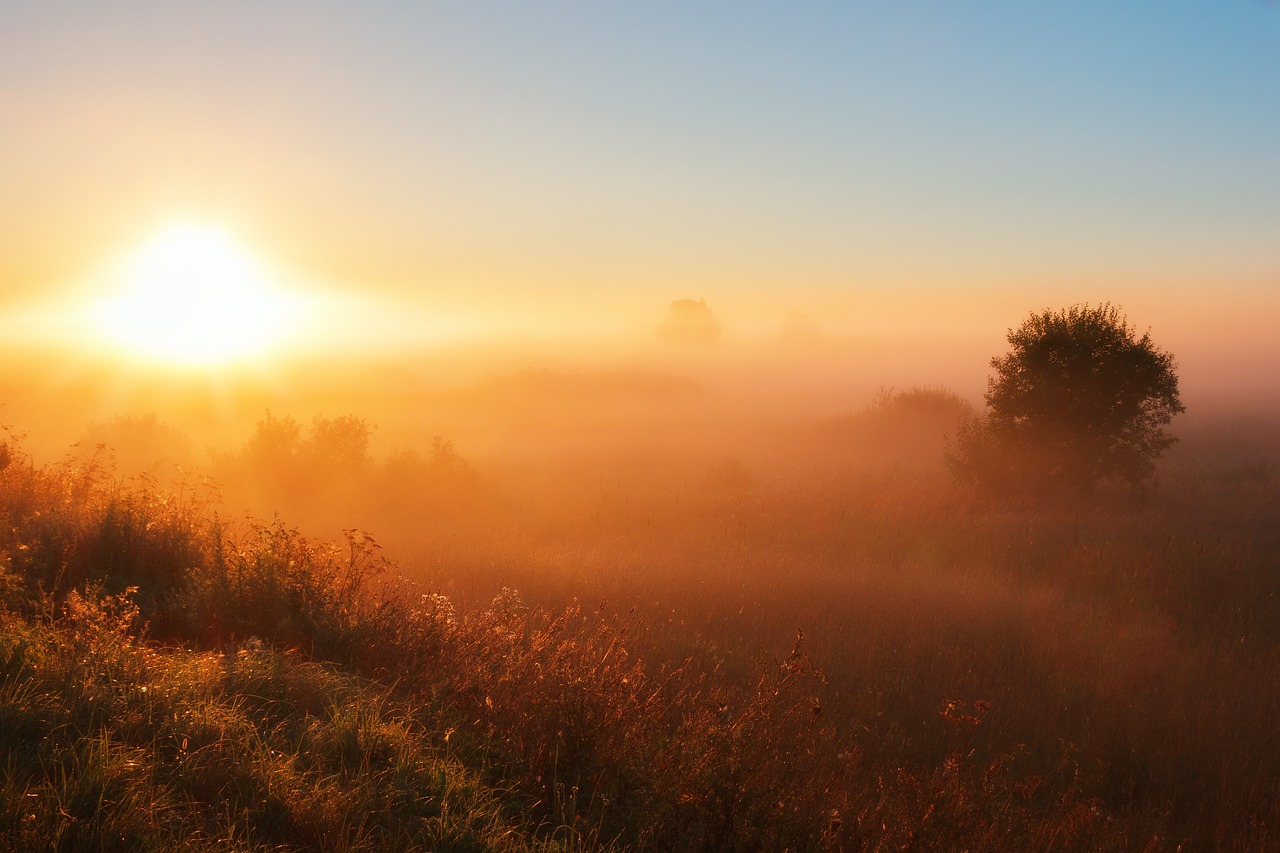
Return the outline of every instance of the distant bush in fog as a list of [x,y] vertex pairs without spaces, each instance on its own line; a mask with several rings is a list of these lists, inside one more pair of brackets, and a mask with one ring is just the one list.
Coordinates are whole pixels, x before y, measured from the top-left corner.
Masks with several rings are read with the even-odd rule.
[[357,415],[314,416],[306,431],[292,416],[276,416],[268,410],[242,446],[214,457],[213,473],[229,502],[243,504],[254,512],[271,513],[282,511],[307,522],[355,524],[363,519],[384,528],[429,514],[459,511],[476,496],[478,478],[472,465],[460,455],[450,440],[436,434],[424,449],[402,448],[380,458],[373,455],[369,444],[375,427]]
[[892,421],[925,421],[950,422],[959,417],[972,413],[973,407],[971,403],[950,389],[939,386],[915,386],[902,391],[881,388],[867,409],[868,415]]
[[331,419],[316,415],[313,419],[309,440],[304,450],[320,463],[331,468],[353,470],[369,465],[369,442],[373,428],[368,422],[353,415],[343,415]]
[[194,462],[196,456],[193,442],[183,431],[158,420],[153,412],[141,416],[123,415],[90,425],[79,442],[81,453],[93,453],[99,446],[110,450],[113,456],[117,469],[126,474],[149,472],[164,464],[185,466]]
[[941,468],[946,441],[974,411],[973,405],[954,391],[940,386],[915,386],[900,391],[882,388],[863,411],[828,420],[819,431],[824,445],[836,443],[826,452],[874,466],[890,466],[922,469]]
[[938,386],[918,386],[899,391],[882,389],[863,414],[860,437],[884,460],[900,463],[923,462],[933,466],[939,464],[947,436],[955,432],[962,420],[973,413],[972,404],[950,389]]
[[670,305],[666,316],[657,329],[657,336],[662,340],[672,342],[713,342],[721,337],[721,328],[706,302],[701,299],[686,298],[673,301]]

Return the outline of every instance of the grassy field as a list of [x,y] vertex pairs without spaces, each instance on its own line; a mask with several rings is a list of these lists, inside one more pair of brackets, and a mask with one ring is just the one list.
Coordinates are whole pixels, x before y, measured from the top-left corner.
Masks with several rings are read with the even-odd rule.
[[[16,442],[0,478],[3,621],[0,633],[0,737],[5,740],[0,846],[16,849],[178,849],[1253,850],[1280,848],[1280,619],[1275,431],[1265,422],[1235,419],[1192,425],[1161,470],[1161,488],[1142,498],[1105,490],[1086,503],[999,499],[958,488],[942,472],[939,424],[964,407],[924,410],[889,394],[862,413],[716,442],[714,429],[686,443],[542,441],[548,452],[471,460],[444,439],[381,457],[370,453],[359,419],[266,419],[249,441],[212,458],[216,493],[190,472],[182,484],[122,478],[92,446],[57,464],[33,465]],[[242,521],[239,506],[286,521]],[[160,428],[135,420],[123,432]]]

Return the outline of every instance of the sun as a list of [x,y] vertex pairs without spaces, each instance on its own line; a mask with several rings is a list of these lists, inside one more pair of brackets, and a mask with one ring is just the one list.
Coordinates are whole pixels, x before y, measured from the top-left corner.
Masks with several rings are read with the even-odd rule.
[[211,366],[246,360],[261,355],[285,337],[298,305],[272,281],[265,268],[220,228],[198,224],[174,224],[154,236],[121,267],[118,293],[100,302],[94,318],[101,331],[118,346],[131,353],[174,365]]

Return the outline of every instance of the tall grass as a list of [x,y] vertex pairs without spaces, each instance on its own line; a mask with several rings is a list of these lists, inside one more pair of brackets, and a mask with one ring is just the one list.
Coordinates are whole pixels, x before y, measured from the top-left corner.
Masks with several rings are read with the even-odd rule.
[[[1092,506],[981,502],[927,473],[771,468],[724,460],[686,466],[578,470],[517,482],[448,464],[469,497],[465,513],[428,514],[384,491],[380,540],[350,528],[334,544],[310,539],[285,522],[234,522],[209,491],[120,480],[93,454],[38,468],[13,447],[0,476],[0,846],[16,849],[385,849],[994,850],[1264,849],[1276,845],[1278,756],[1269,733],[1280,707],[1277,601],[1270,593],[1277,522],[1273,483],[1181,472],[1151,504],[1103,494]],[[345,473],[354,500],[393,482],[371,459]],[[408,483],[440,483],[443,468],[401,459],[394,471]],[[325,524],[341,506],[328,490],[319,514]]]

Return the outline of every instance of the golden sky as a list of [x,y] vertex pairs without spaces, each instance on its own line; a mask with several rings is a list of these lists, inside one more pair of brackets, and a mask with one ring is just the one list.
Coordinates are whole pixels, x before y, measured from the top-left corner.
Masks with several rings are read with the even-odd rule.
[[991,352],[1027,312],[1082,301],[1114,301],[1181,359],[1189,381],[1268,383],[1280,361],[1269,327],[1280,289],[1280,110],[1280,7],[1262,2],[1086,3],[1041,7],[1007,0],[975,9],[948,4],[637,5],[413,3],[7,3],[0,11],[0,288],[12,341],[84,306],[129,286],[118,273],[175,223],[220,229],[272,277],[273,287],[307,297],[315,329],[291,345],[392,348],[488,337],[553,342],[647,341],[671,299],[705,297],[724,323],[727,343],[772,340],[790,312],[802,312],[833,339],[918,341],[921,352]]

